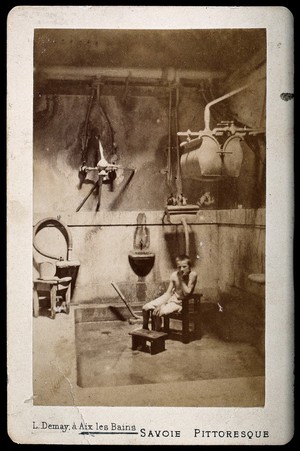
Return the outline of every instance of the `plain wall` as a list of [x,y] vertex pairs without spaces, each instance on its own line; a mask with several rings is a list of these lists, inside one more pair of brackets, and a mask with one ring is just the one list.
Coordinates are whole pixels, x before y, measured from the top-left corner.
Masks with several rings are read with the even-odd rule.
[[[166,224],[162,225],[162,212],[146,212],[147,224],[150,234],[150,245],[148,251],[155,254],[155,260],[153,268],[145,278],[141,279],[133,271],[129,264],[128,255],[133,251],[134,233],[137,226],[136,219],[139,212],[100,212],[93,216],[90,222],[90,213],[80,212],[79,216],[71,215],[65,215],[60,218],[68,225],[73,237],[73,245],[72,259],[80,260],[80,266],[73,295],[72,302],[77,303],[86,303],[99,302],[118,297],[111,285],[112,280],[117,283],[135,285],[140,282],[159,287],[160,283],[169,279],[170,274],[176,267],[175,256],[185,252],[185,246],[183,229],[181,225]],[[215,222],[216,212],[206,211],[195,216],[195,222],[189,226],[190,242],[190,252],[193,266],[198,274],[197,289],[206,288],[205,292],[214,299],[217,294],[218,270],[218,228]],[[46,227],[36,234],[36,241],[40,248],[55,255],[66,258],[67,246],[62,234],[56,227]],[[34,251],[35,269],[36,277],[39,262],[47,260],[52,261]],[[43,215],[36,215],[36,221],[43,219]],[[133,302],[137,300],[133,294],[129,300]]]
[[[133,251],[134,233],[137,227],[136,219],[139,212],[99,212],[91,218],[89,213],[81,212],[76,215],[65,215],[60,218],[69,226],[73,239],[73,247],[72,258],[81,261],[72,302],[77,303],[99,301],[116,297],[116,293],[111,286],[111,282],[134,284],[142,281],[148,284],[157,284],[168,279],[175,266],[175,256],[185,252],[183,229],[181,225],[173,225],[166,222],[163,226],[161,222],[162,212],[146,212],[147,227],[150,233],[150,245],[148,250],[156,255],[153,268],[144,279],[139,279],[130,266],[128,256]],[[265,209],[253,210],[238,209],[236,210],[210,211],[199,211],[189,228],[190,236],[190,253],[193,265],[198,274],[197,290],[203,291],[211,300],[216,300],[219,292],[229,292],[237,289],[261,296],[261,290],[247,277],[253,273],[264,273],[265,249]],[[61,232],[53,227],[48,227],[37,233],[36,240],[42,249],[66,259],[67,246]],[[37,263],[48,259],[34,252],[34,256]],[[36,221],[43,219],[43,215],[36,215]]]

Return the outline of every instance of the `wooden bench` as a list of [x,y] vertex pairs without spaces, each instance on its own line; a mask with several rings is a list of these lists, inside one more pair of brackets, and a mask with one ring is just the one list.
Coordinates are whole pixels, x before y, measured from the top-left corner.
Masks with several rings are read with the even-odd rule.
[[[130,335],[132,335],[132,351],[137,349],[148,352],[150,348],[150,354],[153,355],[161,352],[165,350],[165,340],[168,334],[167,333],[150,330],[144,329],[140,329],[129,332]],[[147,346],[147,342],[149,342],[150,346]]]

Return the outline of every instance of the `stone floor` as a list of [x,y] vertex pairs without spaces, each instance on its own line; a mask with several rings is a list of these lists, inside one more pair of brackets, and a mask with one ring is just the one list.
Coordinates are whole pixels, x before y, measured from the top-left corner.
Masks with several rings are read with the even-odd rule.
[[132,351],[130,331],[141,326],[136,324],[131,325],[126,321],[110,321],[74,323],[74,307],[69,314],[57,314],[55,321],[43,316],[33,319],[33,397],[35,405],[140,406],[255,407],[264,405],[265,389],[264,360],[251,345],[244,343],[225,342],[210,334],[204,334],[201,339],[187,344],[167,339],[165,352],[154,355],[139,351]]
[[258,355],[256,349],[248,344],[223,342],[216,337],[205,335],[199,340],[184,344],[176,340],[166,340],[166,351],[153,356],[144,351],[131,351],[131,337],[128,333],[142,326],[131,325],[126,322],[112,321],[102,321],[95,323],[77,323],[75,331],[77,356],[77,382],[80,387],[114,386],[144,384],[166,383],[178,381],[188,381],[259,376],[264,376],[264,359]]

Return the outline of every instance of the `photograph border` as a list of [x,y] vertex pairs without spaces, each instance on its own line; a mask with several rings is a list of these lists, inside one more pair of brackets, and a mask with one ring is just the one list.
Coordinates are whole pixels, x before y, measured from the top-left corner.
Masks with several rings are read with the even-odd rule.
[[[293,218],[294,214],[293,173],[293,100],[281,95],[294,92],[293,18],[289,10],[283,7],[188,7],[54,6],[20,6],[12,10],[8,16],[7,73],[7,120],[7,198],[7,247],[7,287],[8,434],[14,442],[26,444],[84,444],[226,445],[230,444],[275,445],[287,443],[293,436],[293,326],[294,322],[293,261]],[[123,28],[172,29],[180,27],[191,28],[267,28],[267,181],[266,214],[266,400],[264,408],[187,408],[76,406],[34,406],[32,386],[32,262],[32,222],[33,214],[32,133],[33,123],[32,110],[33,88],[33,32],[35,28]],[[63,434],[52,431],[36,431],[32,425],[44,421],[62,424],[101,422],[123,424],[129,419],[139,430],[149,424],[155,430],[181,431],[179,436],[142,437],[138,435],[119,436],[81,435],[77,431]],[[238,431],[237,437],[222,435],[200,437],[194,432],[198,430]],[[258,439],[247,432],[264,431]],[[16,267],[23,268],[16,284]]]

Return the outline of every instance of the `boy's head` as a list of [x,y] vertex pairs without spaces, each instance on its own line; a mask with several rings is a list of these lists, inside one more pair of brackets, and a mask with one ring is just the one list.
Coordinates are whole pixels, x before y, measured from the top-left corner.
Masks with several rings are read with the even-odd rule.
[[190,258],[186,255],[180,255],[176,258],[176,262],[178,270],[183,274],[181,275],[186,275],[190,272],[191,268],[191,263]]

